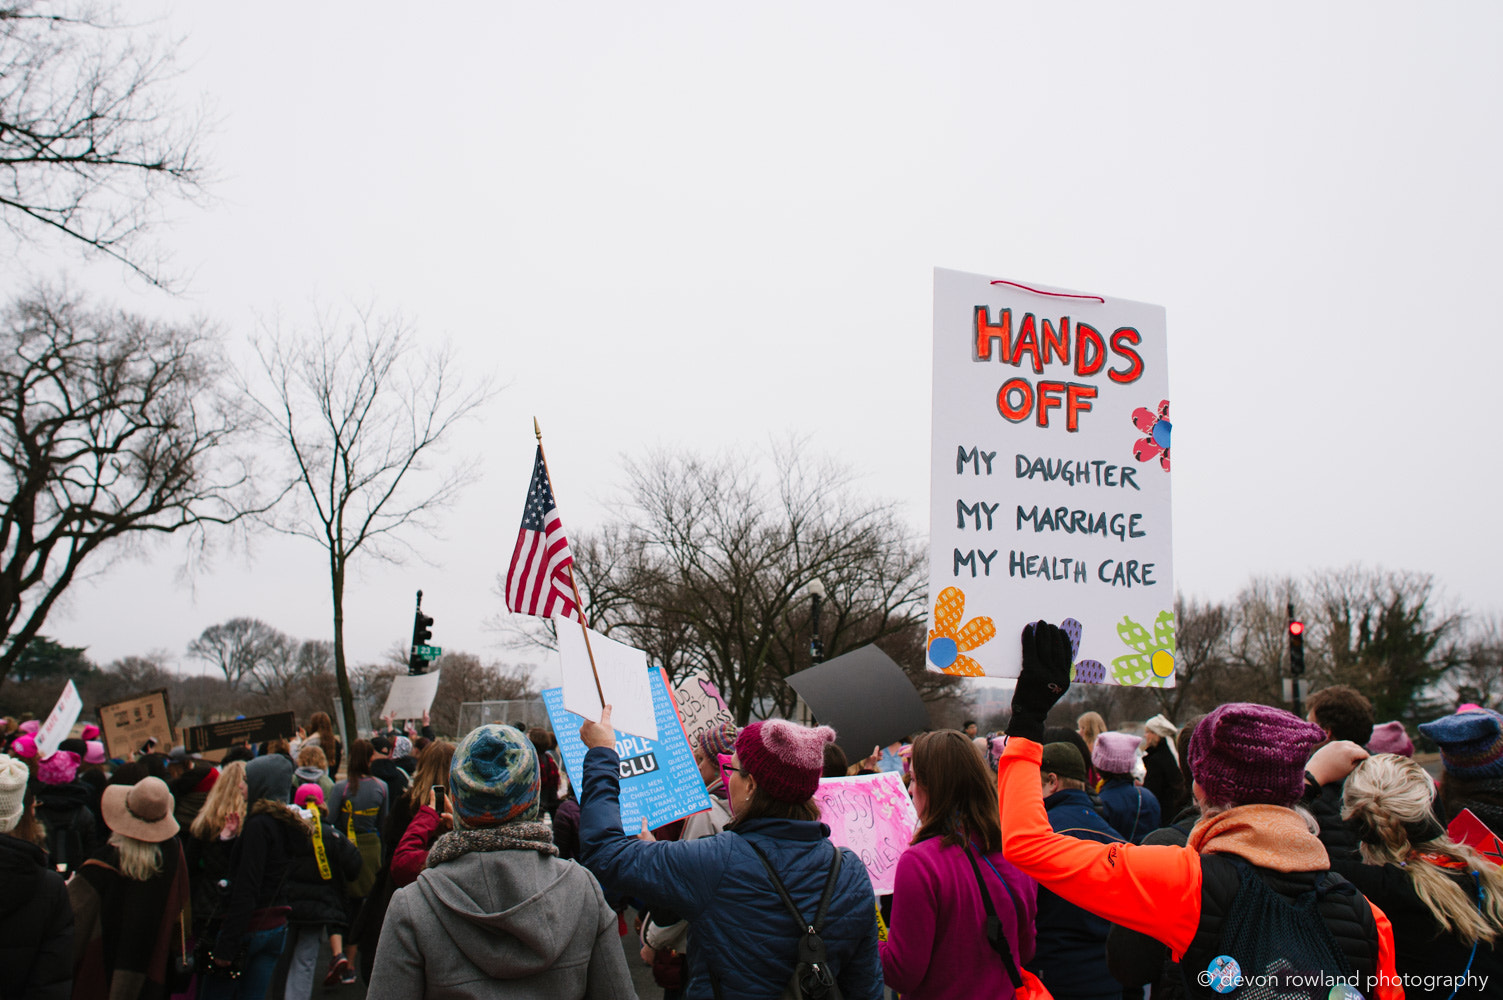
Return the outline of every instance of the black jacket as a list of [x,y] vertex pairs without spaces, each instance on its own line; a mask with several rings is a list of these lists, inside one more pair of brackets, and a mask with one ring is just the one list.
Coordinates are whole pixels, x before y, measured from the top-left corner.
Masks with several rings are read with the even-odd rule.
[[204,841],[189,833],[183,840],[190,884],[192,923],[192,932],[196,938],[203,936],[207,930],[218,928],[226,915],[229,902],[229,882],[232,871],[232,855],[236,840],[222,840],[216,836]]
[[1321,787],[1307,782],[1304,803],[1317,820],[1320,830],[1319,835],[1332,862],[1341,861],[1360,862],[1360,838],[1355,828],[1341,819],[1344,780]]
[[88,807],[92,791],[88,784],[78,780],[60,785],[38,784],[36,796],[36,811],[46,828],[49,863],[56,870],[59,865],[65,866],[63,873],[65,878],[91,857],[98,846],[94,816]]
[[371,761],[371,775],[386,782],[389,795],[388,802],[393,804],[404,796],[408,789],[410,781],[408,774],[393,760],[389,758],[378,758]]
[[297,925],[343,927],[347,924],[348,912],[345,882],[359,875],[363,861],[357,846],[325,820],[320,820],[319,835],[329,873],[329,879],[323,878],[315,843],[311,837],[296,846],[297,852],[292,856],[287,878],[287,901],[291,908],[290,922]]
[[1161,740],[1144,754],[1144,763],[1146,772],[1142,787],[1154,794],[1161,807],[1161,817],[1165,819],[1176,814],[1185,803],[1186,798],[1182,773],[1167,740]]
[[0,1000],[68,1000],[72,990],[73,913],[62,877],[48,867],[46,854],[40,847],[6,834],[0,834]]
[[216,958],[233,958],[245,947],[249,925],[253,913],[287,905],[286,879],[292,859],[309,839],[309,832],[289,806],[263,799],[253,805],[242,832],[235,840],[231,859],[230,894],[226,912],[213,949]]
[[[1038,892],[1035,955],[1027,964],[1028,970],[1036,974],[1057,1000],[1068,1000],[1079,997],[1099,997],[1122,992],[1106,964],[1106,944],[1111,923],[1063,899],[1041,885]],[[1088,794],[1082,790],[1064,789],[1043,800],[1053,831],[1080,839],[1106,843],[1121,843],[1124,839],[1092,807]]]

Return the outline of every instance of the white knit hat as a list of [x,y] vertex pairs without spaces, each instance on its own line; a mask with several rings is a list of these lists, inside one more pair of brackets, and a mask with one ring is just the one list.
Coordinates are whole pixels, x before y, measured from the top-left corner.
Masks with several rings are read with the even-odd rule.
[[26,764],[18,759],[0,754],[0,832],[11,832],[19,823],[23,812],[25,792],[30,772]]

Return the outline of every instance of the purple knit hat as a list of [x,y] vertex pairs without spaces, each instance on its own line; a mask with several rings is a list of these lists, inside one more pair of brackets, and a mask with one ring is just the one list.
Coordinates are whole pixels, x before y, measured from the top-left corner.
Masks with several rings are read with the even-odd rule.
[[1326,739],[1324,729],[1281,709],[1254,703],[1229,703],[1216,708],[1197,725],[1189,746],[1189,768],[1211,804],[1270,804],[1289,807],[1300,800],[1304,790],[1304,770],[1313,748]]
[[1372,736],[1365,748],[1371,754],[1390,753],[1412,758],[1414,752],[1414,743],[1408,735],[1402,722],[1392,721],[1374,727]]
[[825,744],[835,741],[835,731],[827,726],[807,728],[779,718],[752,723],[742,729],[736,739],[735,749],[741,764],[775,800],[792,803],[801,803],[811,799],[817,789],[823,768]]
[[1141,737],[1121,732],[1105,732],[1097,737],[1091,755],[1092,763],[1098,771],[1116,774],[1130,774],[1133,769],[1136,752],[1142,741]]

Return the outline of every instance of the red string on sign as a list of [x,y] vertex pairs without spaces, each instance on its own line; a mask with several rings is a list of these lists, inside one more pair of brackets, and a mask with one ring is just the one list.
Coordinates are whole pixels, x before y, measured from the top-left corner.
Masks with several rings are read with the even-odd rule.
[[1094,295],[1059,293],[1040,290],[1016,282],[1004,280],[992,280],[991,285],[1007,285],[1022,289],[1040,295],[1068,298],[1094,300],[1104,304],[1106,300],[1102,297]]

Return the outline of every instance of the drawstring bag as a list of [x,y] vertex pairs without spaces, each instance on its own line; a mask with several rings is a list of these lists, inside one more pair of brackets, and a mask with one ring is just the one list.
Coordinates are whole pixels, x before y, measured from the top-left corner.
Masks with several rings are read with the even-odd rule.
[[1181,969],[1192,997],[1233,993],[1236,1000],[1288,1000],[1292,998],[1325,998],[1332,993],[1331,978],[1339,977],[1350,983],[1355,979],[1350,961],[1319,912],[1319,901],[1330,891],[1354,893],[1355,888],[1333,873],[1323,874],[1314,888],[1291,901],[1269,886],[1249,863],[1235,855],[1221,855],[1237,865],[1241,882],[1222,926],[1216,962],[1207,972],[1229,979],[1209,986],[1194,981],[1203,971],[1182,963]]

